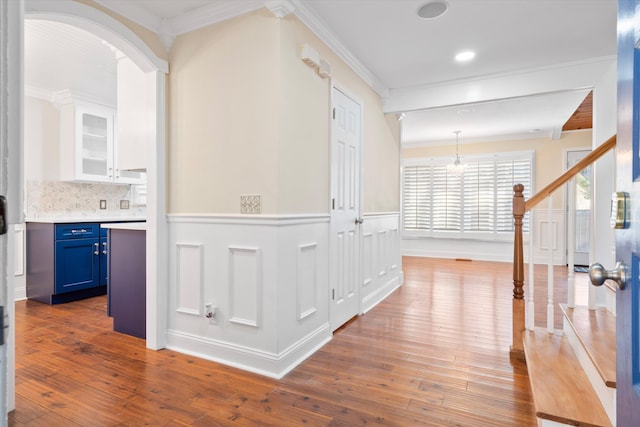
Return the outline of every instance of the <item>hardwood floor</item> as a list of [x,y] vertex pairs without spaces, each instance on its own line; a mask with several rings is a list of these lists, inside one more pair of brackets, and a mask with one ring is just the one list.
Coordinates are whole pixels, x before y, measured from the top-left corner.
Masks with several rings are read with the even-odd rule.
[[511,264],[404,257],[405,284],[375,308],[337,331],[333,340],[281,380],[274,380],[175,352],[146,350],[142,340],[111,331],[111,319],[107,317],[105,296],[53,306],[27,301],[16,302],[16,402],[17,410],[10,415],[9,426],[238,426],[274,425],[352,426],[370,424],[397,426],[536,426],[526,368],[522,362],[508,358],[511,335]]

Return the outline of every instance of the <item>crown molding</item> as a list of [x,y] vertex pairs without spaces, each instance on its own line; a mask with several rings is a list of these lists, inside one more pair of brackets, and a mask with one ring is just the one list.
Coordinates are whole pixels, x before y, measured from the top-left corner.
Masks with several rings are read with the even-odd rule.
[[304,6],[303,2],[299,0],[222,0],[193,10],[169,20],[150,15],[133,2],[113,2],[109,0],[94,0],[99,4],[119,14],[156,33],[168,51],[176,36],[236,17],[265,7],[273,13],[275,17],[282,18],[293,13],[332,50],[362,79],[376,92],[385,99],[389,94],[389,89],[354,55],[347,48],[320,18]]
[[331,49],[361,78],[375,91],[382,97],[385,98],[389,95],[389,89],[356,57],[352,54],[322,20],[322,19],[305,7],[300,0],[291,0],[295,7],[295,15]]
[[41,99],[52,103],[54,102],[53,91],[36,87],[27,85],[25,85],[24,90],[24,96],[27,97]]
[[242,15],[259,9],[265,6],[263,0],[246,0],[242,1],[232,0],[224,0],[191,11],[170,20],[173,37],[179,35]]
[[293,12],[297,8],[288,0],[265,0],[264,3],[265,7],[271,11],[274,16],[281,19]]
[[93,0],[98,4],[144,27],[147,29],[157,33],[161,26],[161,19],[157,16],[149,14],[147,11],[132,1],[122,2],[106,0]]

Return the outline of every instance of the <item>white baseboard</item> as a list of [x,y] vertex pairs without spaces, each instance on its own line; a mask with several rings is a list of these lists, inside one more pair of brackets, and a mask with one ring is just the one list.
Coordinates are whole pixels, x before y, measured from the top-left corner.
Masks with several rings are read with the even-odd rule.
[[26,292],[26,287],[18,287],[16,288],[15,289],[15,296],[14,300],[17,301],[25,300],[27,299]]
[[199,336],[170,330],[167,339],[167,348],[173,350],[247,371],[272,378],[280,379],[308,357],[332,339],[331,326],[327,323],[292,345],[279,354],[275,354]]
[[402,274],[400,274],[388,281],[384,287],[378,289],[374,292],[368,295],[363,299],[362,304],[362,312],[365,313],[372,309],[386,298],[397,289],[401,286],[401,281],[400,279]]

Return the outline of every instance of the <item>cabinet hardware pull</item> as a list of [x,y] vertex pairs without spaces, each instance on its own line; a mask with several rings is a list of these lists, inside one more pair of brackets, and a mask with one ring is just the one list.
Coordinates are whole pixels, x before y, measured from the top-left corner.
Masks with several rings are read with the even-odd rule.
[[99,247],[98,243],[94,243],[95,247],[94,255],[99,255],[99,252],[98,247]]
[[104,242],[101,244],[103,245],[103,249],[102,253],[106,255],[107,253],[107,244],[108,243]]

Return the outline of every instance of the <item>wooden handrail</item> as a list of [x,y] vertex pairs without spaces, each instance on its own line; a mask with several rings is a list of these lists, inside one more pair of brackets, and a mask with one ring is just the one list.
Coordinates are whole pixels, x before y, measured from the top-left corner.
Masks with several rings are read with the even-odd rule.
[[525,204],[525,212],[529,211],[540,202],[545,199],[556,190],[567,182],[586,167],[597,160],[610,150],[616,146],[616,135],[614,135],[595,149],[555,180],[527,200]]
[[514,229],[513,293],[512,315],[512,338],[511,355],[520,358],[524,358],[523,339],[525,328],[524,274],[523,241],[523,216],[541,201],[550,196],[553,192],[566,183],[586,167],[597,160],[610,150],[616,146],[616,134],[595,149],[588,155],[550,184],[545,187],[525,202],[523,195],[524,188],[522,184],[517,184],[513,187],[514,191],[513,203]]

